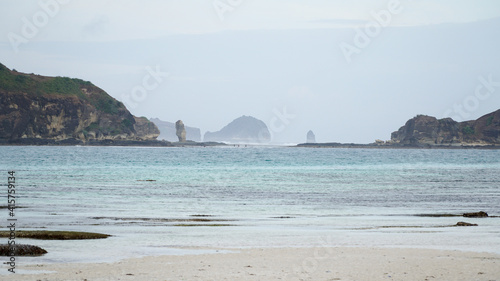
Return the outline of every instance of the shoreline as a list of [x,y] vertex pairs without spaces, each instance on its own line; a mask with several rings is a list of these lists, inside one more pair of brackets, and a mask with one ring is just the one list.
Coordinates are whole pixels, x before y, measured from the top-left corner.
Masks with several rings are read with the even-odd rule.
[[311,247],[289,248],[260,248],[212,249],[220,253],[152,256],[126,259],[111,263],[47,264],[19,264],[18,270],[39,272],[34,274],[9,273],[9,280],[87,280],[259,280],[497,280],[500,275],[500,255],[490,253],[412,248],[339,247]]
[[192,141],[180,142],[173,142],[162,140],[112,140],[90,141],[85,142],[75,139],[58,140],[50,139],[26,139],[10,140],[0,139],[0,146],[48,146],[52,147],[63,146],[109,147],[113,146],[120,147],[202,147],[225,146],[261,146],[299,148],[330,148],[387,149],[469,149],[492,150],[496,150],[500,149],[500,145],[491,144],[487,145],[469,145],[465,144],[457,145],[442,145],[420,144],[378,144],[372,143],[368,144],[346,143],[300,143],[295,145],[277,144],[248,144],[242,143],[238,144],[217,142],[196,142]]
[[223,143],[213,142],[196,142],[192,141],[180,142],[173,142],[161,140],[112,140],[92,141],[84,142],[80,140],[72,139],[63,140],[59,141],[51,139],[21,139],[17,140],[0,140],[0,146],[46,146],[53,147],[62,146],[67,147],[71,146],[76,147],[76,146],[95,147],[110,147],[114,146],[119,147],[188,147],[192,146],[196,147],[217,146],[227,146]]
[[344,143],[304,143],[298,144],[293,147],[316,148],[355,148],[378,149],[472,149],[495,150],[500,149],[500,145],[440,145],[418,144],[413,145],[401,144],[383,144],[379,145],[375,144],[366,144]]

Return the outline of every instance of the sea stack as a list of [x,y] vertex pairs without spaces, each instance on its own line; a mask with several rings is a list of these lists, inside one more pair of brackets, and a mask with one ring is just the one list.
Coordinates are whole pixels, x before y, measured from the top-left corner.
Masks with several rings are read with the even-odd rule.
[[[178,136],[177,138],[176,132],[175,121],[173,122],[164,121],[157,118],[151,118],[150,121],[154,123],[158,128],[160,130],[160,134],[157,139],[160,140],[164,140],[172,142],[178,141]],[[202,142],[201,131],[199,128],[191,127],[184,123],[186,132],[186,141]]]
[[316,143],[315,135],[312,130],[309,130],[307,134],[307,141],[305,142],[310,143]]
[[181,120],[178,120],[175,124],[176,130],[176,134],[179,140],[179,142],[186,142],[186,132],[184,124]]

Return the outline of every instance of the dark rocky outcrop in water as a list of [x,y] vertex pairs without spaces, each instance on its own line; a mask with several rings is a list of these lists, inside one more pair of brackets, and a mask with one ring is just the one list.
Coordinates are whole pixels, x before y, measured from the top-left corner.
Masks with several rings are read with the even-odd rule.
[[134,116],[127,110],[123,104],[110,96],[106,92],[89,82],[65,77],[49,77],[12,71],[0,63],[0,143],[19,143],[25,142],[29,144],[38,140],[45,140],[49,142],[62,142],[69,140],[80,142],[115,140],[120,141],[138,141],[155,140],[159,133],[158,127],[144,117],[140,118]]
[[186,142],[186,130],[184,126],[184,123],[180,120],[179,120],[175,123],[176,131],[176,135],[178,138],[179,142]]
[[206,132],[204,136],[204,141],[228,142],[233,143],[265,143],[270,142],[271,136],[266,124],[262,121],[250,116],[243,116],[236,119],[223,128],[219,131],[215,132]]
[[315,135],[312,130],[309,130],[306,137],[306,143],[316,143]]
[[465,222],[459,222],[454,226],[478,226],[478,224],[474,224]]
[[16,244],[15,247],[11,248],[6,244],[2,245],[0,245],[0,256],[38,256],[43,255],[47,253],[47,251],[37,246],[32,245]]
[[469,213],[465,213],[464,212],[463,217],[476,218],[484,217],[488,217],[488,214],[485,212],[481,211],[479,212]]
[[[159,140],[178,141],[178,136],[177,138],[176,132],[175,123],[164,121],[157,118],[151,118],[150,121],[154,123],[158,127],[160,131],[160,135],[158,137]],[[186,140],[189,141],[201,142],[201,129],[193,127],[185,126],[186,134]]]
[[[74,240],[97,239],[103,239],[111,236],[107,234],[88,232],[66,231],[57,231],[35,230],[29,230],[25,231],[16,231],[16,238],[38,239],[43,240]],[[8,231],[0,231],[0,237],[8,237],[12,234]]]
[[475,146],[500,145],[500,110],[496,111],[483,116],[476,120],[461,122],[457,122],[450,118],[438,119],[434,117],[423,115],[419,115],[407,121],[405,125],[391,135],[391,141],[393,144],[412,145],[437,145],[460,146]]

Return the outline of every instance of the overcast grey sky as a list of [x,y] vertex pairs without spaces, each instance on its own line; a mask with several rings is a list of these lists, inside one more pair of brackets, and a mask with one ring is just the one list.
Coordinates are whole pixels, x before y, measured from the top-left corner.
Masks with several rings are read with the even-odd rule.
[[500,0],[358,0],[346,1],[324,0],[123,0],[0,0],[0,62],[19,71],[52,76],[69,76],[91,81],[125,104],[134,115],[159,118],[166,121],[183,120],[186,125],[201,128],[202,132],[218,130],[240,115],[251,115],[264,121],[270,129],[275,142],[297,143],[304,142],[308,130],[314,130],[318,142],[371,142],[377,139],[386,139],[409,119],[418,114],[426,114],[438,117],[452,117],[459,121],[473,119],[500,108]]

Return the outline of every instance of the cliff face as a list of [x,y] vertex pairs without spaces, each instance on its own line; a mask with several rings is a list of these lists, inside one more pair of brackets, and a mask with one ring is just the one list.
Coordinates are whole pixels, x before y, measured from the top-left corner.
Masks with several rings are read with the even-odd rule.
[[267,127],[264,122],[253,117],[249,116],[243,116],[234,120],[226,126],[217,132],[206,132],[204,136],[204,142],[214,141],[219,142],[246,143],[264,143],[269,142],[271,138],[270,133]]
[[457,122],[450,118],[441,119],[437,119],[431,116],[419,115],[407,121],[405,125],[391,135],[391,142],[410,145],[448,145],[455,146],[466,145],[464,146],[500,145],[500,110],[499,110],[483,116],[476,120],[461,122]]
[[156,140],[160,133],[158,128],[154,123],[149,121],[146,117],[134,117],[135,120],[134,129],[136,133],[136,138],[140,140]]
[[61,77],[48,77],[11,71],[4,66],[0,64],[0,139],[12,141],[19,139],[44,139],[57,140],[74,139],[83,141],[96,140],[153,140],[160,134],[156,126],[144,118],[136,118],[128,111],[122,103],[114,99],[101,89],[86,81]]

